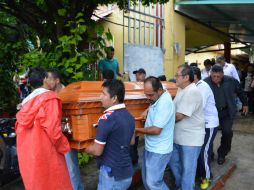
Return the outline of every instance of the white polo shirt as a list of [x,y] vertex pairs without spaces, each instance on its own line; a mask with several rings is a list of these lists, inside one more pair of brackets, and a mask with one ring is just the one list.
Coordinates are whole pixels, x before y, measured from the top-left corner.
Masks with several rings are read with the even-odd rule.
[[208,72],[205,68],[201,70],[201,78],[204,79],[210,76],[210,69]]
[[230,76],[234,78],[240,82],[239,76],[236,69],[234,65],[229,63],[225,63],[224,68],[223,66],[224,75]]
[[181,120],[175,123],[174,142],[175,143],[179,145],[186,146],[202,146],[204,142],[205,130],[204,118],[202,100],[202,96],[201,94],[194,83],[192,83],[183,89],[178,89],[176,96],[174,99],[174,101],[176,112],[177,112],[182,114],[186,116]]
[[196,84],[197,87],[201,93],[203,102],[203,108],[205,120],[205,127],[208,128],[214,128],[219,126],[219,121],[217,109],[216,110],[214,95],[210,87],[205,81],[201,80],[199,80]]

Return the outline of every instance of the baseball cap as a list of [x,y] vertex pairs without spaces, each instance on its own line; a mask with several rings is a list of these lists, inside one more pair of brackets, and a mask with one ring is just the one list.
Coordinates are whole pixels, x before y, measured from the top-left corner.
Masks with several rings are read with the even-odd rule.
[[146,71],[142,68],[139,69],[134,71],[133,70],[133,74],[140,73],[146,74]]
[[224,60],[225,58],[225,56],[221,54],[216,56],[216,60],[221,59],[219,60]]

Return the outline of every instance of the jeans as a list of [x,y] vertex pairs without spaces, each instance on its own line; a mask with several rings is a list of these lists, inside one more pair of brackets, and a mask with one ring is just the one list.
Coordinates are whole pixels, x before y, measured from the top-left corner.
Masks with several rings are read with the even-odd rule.
[[78,158],[78,154],[77,150],[73,149],[71,149],[67,154],[66,152],[65,157],[69,173],[69,174],[71,181],[73,189],[74,190],[84,190],[84,185],[81,179],[79,167]]
[[176,144],[174,144],[173,150],[170,162],[169,163],[173,174],[175,178],[177,188],[181,188],[181,190],[194,190],[195,186],[195,178],[197,166],[197,161],[200,153],[201,147],[202,146],[184,146]]
[[109,167],[103,165],[103,166],[100,167],[99,182],[97,189],[98,190],[124,190],[128,189],[131,184],[132,180],[132,177],[127,178],[122,180],[116,181],[114,177],[115,176],[109,176]]
[[143,160],[142,171],[142,177],[144,186],[146,190],[167,190],[169,189],[167,185],[165,183],[163,179],[165,169],[170,159],[171,155],[171,153],[165,154],[159,154],[147,151],[148,150],[144,150]]

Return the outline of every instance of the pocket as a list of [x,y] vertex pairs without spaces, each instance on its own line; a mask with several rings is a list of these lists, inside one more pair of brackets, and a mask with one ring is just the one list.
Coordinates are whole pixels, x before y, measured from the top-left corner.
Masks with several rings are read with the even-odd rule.
[[103,176],[110,177],[112,177],[112,171],[111,167],[105,166],[107,165],[102,165],[100,168],[100,172],[101,172]]

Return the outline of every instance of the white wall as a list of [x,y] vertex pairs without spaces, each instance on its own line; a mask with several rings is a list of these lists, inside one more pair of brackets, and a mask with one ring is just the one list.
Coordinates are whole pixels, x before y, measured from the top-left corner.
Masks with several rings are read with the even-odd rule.
[[161,49],[160,48],[148,47],[140,46],[129,44],[124,44],[124,71],[129,73],[130,78],[132,81],[135,80],[135,75],[133,75],[133,71],[142,68],[146,70],[146,76],[156,76],[163,75],[164,73],[164,64],[163,59],[164,61],[164,55]]

